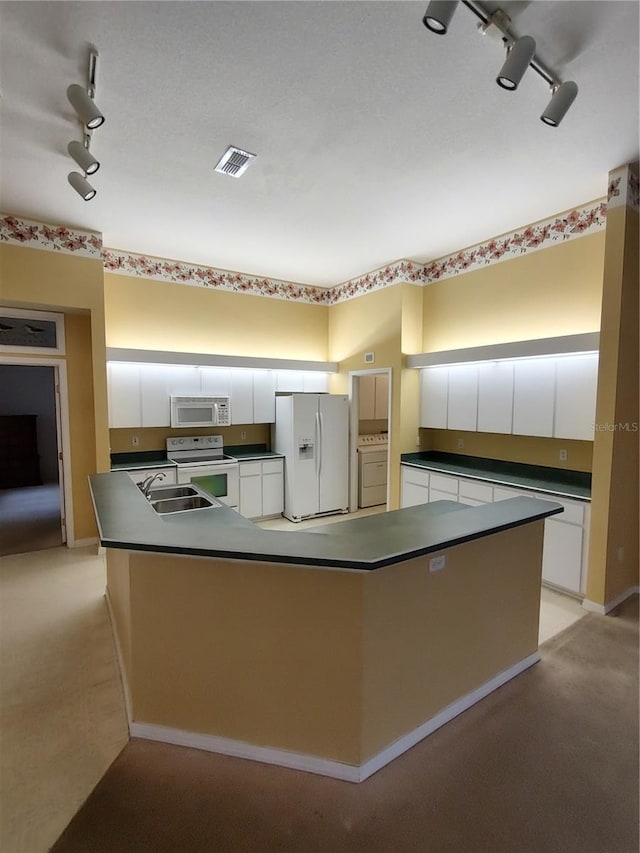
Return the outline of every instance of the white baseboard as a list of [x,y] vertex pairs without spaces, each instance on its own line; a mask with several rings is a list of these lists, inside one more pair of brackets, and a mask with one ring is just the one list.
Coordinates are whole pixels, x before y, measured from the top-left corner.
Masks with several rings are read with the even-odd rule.
[[77,539],[71,540],[66,543],[69,548],[75,548],[84,547],[97,544],[98,541],[96,537],[90,537],[92,538]]
[[142,722],[130,722],[131,736],[179,745],[309,772],[351,782],[362,782],[439,728],[478,702],[492,692],[539,661],[542,656],[536,651],[468,694],[448,706],[416,729],[398,739],[362,765],[351,765],[340,762],[274,748],[264,747],[212,735],[200,734]]
[[582,603],[582,607],[587,611],[597,613],[601,615],[606,615],[621,604],[625,600],[635,594],[640,594],[640,586],[635,586],[629,588],[624,592],[604,604],[598,603],[585,598]]

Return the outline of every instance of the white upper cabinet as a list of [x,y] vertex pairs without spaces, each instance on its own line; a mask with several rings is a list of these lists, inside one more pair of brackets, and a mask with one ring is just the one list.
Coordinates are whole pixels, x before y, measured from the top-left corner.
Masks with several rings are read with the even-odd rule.
[[597,382],[598,356],[595,352],[582,355],[565,356],[557,359],[554,436],[562,438],[593,440],[594,436],[595,413]]
[[290,370],[276,370],[276,391],[281,392],[304,392],[304,371]]
[[329,379],[328,373],[317,371],[303,371],[303,391],[306,393],[328,393]]
[[[232,371],[226,368],[208,367],[200,367],[201,381],[201,393],[206,396],[220,396],[222,397],[231,396],[231,383]],[[233,407],[232,409],[232,419],[233,417]]]
[[448,373],[449,375],[449,367],[429,367],[422,370],[421,395],[421,411],[420,426],[430,428],[447,428]]
[[109,427],[118,428],[136,427],[141,425],[141,376],[139,364],[123,363],[108,363],[108,372]]
[[141,374],[141,426],[147,427],[170,426],[170,399],[167,384],[168,378],[166,366],[154,364],[141,364],[140,368]]
[[480,364],[478,370],[478,431],[483,432],[508,434],[512,432],[513,420],[513,363],[508,361],[497,361]]
[[253,383],[253,376],[252,371],[245,369],[234,369],[230,371],[231,379],[231,424],[248,424],[254,422]]
[[447,428],[451,429],[475,431],[477,427],[478,387],[478,365],[454,365],[449,368],[448,387],[447,422]]
[[167,391],[168,395],[179,396],[189,396],[201,394],[201,379],[200,368],[196,366],[180,365],[165,365],[164,368],[166,372],[167,380]]
[[513,433],[520,435],[543,436],[551,437],[553,433],[556,359],[551,357],[516,360],[514,364],[514,395],[513,418]]
[[275,423],[275,379],[274,372],[270,370],[255,370],[253,373],[253,415],[255,423]]
[[375,392],[374,415],[374,420],[379,420],[388,419],[389,413],[389,402],[388,398],[389,394],[389,373],[375,374]]

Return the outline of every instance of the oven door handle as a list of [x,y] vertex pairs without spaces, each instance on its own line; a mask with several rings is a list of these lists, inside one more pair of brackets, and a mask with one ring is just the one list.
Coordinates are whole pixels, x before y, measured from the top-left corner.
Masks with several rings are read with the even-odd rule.
[[219,421],[218,410],[218,403],[214,401],[213,406],[213,419],[214,425],[218,425]]

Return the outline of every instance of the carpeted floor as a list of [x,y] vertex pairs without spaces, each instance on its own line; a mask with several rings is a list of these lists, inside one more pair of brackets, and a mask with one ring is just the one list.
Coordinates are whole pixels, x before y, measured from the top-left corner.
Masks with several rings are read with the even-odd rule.
[[47,483],[39,486],[30,486],[0,490],[0,555],[19,554],[53,548],[61,545],[63,541],[61,523],[60,489],[58,483]]
[[638,853],[638,599],[636,595],[610,617],[589,614],[542,646],[543,661],[494,693],[360,785],[164,744],[133,740],[124,749],[53,848],[52,853],[524,853]]

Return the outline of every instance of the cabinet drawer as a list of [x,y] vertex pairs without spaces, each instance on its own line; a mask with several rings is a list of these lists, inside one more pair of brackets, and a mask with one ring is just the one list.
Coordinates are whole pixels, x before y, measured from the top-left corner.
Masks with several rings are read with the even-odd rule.
[[[494,495],[493,500],[496,502],[516,497],[522,496],[523,493],[513,489],[503,487],[493,486],[493,493]],[[527,496],[536,497],[532,492]]]
[[282,457],[277,459],[272,459],[262,462],[262,473],[266,474],[283,473],[283,461]]
[[582,525],[584,521],[584,504],[562,500],[553,495],[549,495],[546,499],[560,504],[565,508],[563,513],[553,517],[556,521]]
[[422,487],[428,488],[429,484],[429,472],[425,470],[402,465],[402,478],[403,484],[413,484]]
[[493,502],[493,487],[489,484],[460,479],[459,493],[461,497],[469,498],[484,502]]
[[239,473],[240,477],[253,476],[262,474],[262,463],[259,461],[255,461],[253,462],[241,462],[239,466]]
[[430,478],[430,488],[434,488],[440,491],[443,491],[454,495],[458,494],[458,478],[431,473]]

